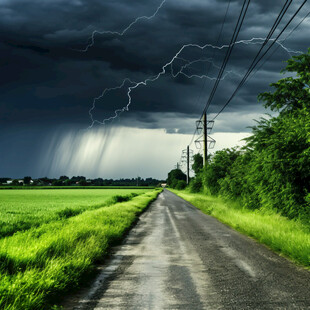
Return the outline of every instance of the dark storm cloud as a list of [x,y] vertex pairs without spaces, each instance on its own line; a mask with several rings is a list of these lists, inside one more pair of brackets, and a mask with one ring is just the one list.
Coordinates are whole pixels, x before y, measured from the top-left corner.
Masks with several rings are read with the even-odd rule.
[[[93,30],[121,31],[138,16],[151,16],[161,1],[156,0],[114,1],[51,0],[47,1],[31,0],[1,0],[0,5],[0,23],[1,43],[0,92],[1,126],[11,126],[22,123],[29,126],[42,124],[81,123],[82,128],[89,124],[88,111],[92,104],[92,99],[102,93],[103,89],[120,85],[125,77],[139,82],[159,73],[165,63],[169,62],[182,45],[190,43],[203,44],[216,42],[228,1],[202,0],[185,1],[167,0],[154,19],[138,21],[124,36],[95,34],[95,45],[85,53],[76,50],[85,48]],[[132,91],[132,103],[128,115],[121,117],[134,127],[134,120],[148,128],[164,127],[167,131],[171,130],[167,123],[151,117],[152,113],[175,113],[176,118],[180,115],[193,119],[199,117],[213,82],[196,78],[188,79],[181,75],[174,79],[170,76],[171,68],[167,67],[167,73],[155,82],[140,87]],[[262,71],[247,83],[227,111],[237,111],[245,113],[254,109],[262,111],[256,99],[257,93],[268,89],[268,83],[277,79],[279,70],[285,65],[281,62],[288,58],[288,54],[280,48],[275,55],[267,62]],[[239,38],[265,37],[284,1],[254,1],[251,5]],[[127,88],[117,91],[113,91],[97,102],[97,107],[94,111],[94,116],[100,119],[113,115],[113,111],[127,105]],[[227,68],[242,76],[258,49],[258,45],[237,45],[234,50]],[[231,74],[221,84],[209,111],[215,113],[233,91],[241,77]],[[220,45],[229,42],[242,1],[231,1]],[[219,51],[210,49],[200,50],[189,48],[179,56],[191,60],[203,57],[212,57],[217,65],[221,65],[225,50]],[[301,26],[286,43],[291,48],[305,51],[307,47],[306,41],[308,37],[305,26]],[[205,73],[211,64],[205,63],[194,65],[185,71],[188,75]],[[217,68],[211,66],[208,74],[212,77],[217,77]],[[287,15],[290,15],[301,1],[296,1]],[[190,130],[178,124],[179,132],[185,132]],[[149,115],[140,123],[141,115]],[[173,69],[178,70],[177,62]]]

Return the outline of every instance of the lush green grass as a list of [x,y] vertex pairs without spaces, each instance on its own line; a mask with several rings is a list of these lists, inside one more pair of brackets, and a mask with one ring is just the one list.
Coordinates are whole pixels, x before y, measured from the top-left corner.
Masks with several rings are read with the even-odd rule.
[[273,211],[252,211],[248,209],[242,208],[236,203],[225,202],[219,198],[208,196],[204,194],[195,194],[184,191],[171,190],[175,193],[198,208],[205,213],[213,216],[237,230],[252,237],[265,244],[274,250],[309,268],[310,266],[310,227],[297,220],[290,220]]
[[11,236],[0,239],[0,308],[12,310],[45,309],[47,304],[52,301],[55,296],[66,291],[70,288],[77,286],[82,277],[92,270],[95,263],[101,261],[111,245],[119,241],[135,220],[137,216],[158,194],[159,190],[153,190],[133,198],[129,201],[93,210],[89,210],[70,218],[44,224],[37,228],[32,228],[23,232],[18,232]]
[[116,196],[127,196],[133,193],[141,194],[146,193],[147,189],[68,189],[64,190],[60,189],[52,190],[0,190],[0,238],[6,236],[11,235],[16,232],[21,230],[25,230],[35,226],[36,227],[48,222],[70,217],[91,209],[94,209],[120,201]]

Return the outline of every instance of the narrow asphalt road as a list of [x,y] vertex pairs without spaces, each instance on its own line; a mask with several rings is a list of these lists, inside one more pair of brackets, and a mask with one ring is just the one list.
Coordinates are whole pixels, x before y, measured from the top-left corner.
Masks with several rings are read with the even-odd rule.
[[229,228],[213,218],[202,213],[191,205],[167,190],[166,189],[140,218],[139,222],[132,230],[122,245],[116,248],[111,260],[102,270],[94,284],[83,297],[70,302],[64,309],[169,309],[297,309],[310,309],[310,272],[296,266],[249,238]]

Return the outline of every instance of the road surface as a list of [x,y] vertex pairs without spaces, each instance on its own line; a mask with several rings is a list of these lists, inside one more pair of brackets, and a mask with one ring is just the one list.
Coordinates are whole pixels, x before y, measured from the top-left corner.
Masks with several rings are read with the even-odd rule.
[[310,272],[297,267],[287,260],[272,252],[264,246],[224,225],[213,218],[204,214],[190,204],[165,189],[158,198],[140,218],[139,222],[132,230],[122,245],[116,248],[111,260],[103,268],[96,281],[83,297],[79,296],[68,303],[65,309],[101,310],[106,309],[267,309],[310,309]]

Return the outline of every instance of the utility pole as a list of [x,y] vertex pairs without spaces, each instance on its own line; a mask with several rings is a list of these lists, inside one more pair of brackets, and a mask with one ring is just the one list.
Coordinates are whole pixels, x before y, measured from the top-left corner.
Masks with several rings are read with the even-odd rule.
[[197,149],[201,149],[201,144],[203,144],[203,165],[206,166],[208,162],[208,149],[213,149],[215,145],[216,141],[211,137],[207,135],[212,131],[214,124],[214,120],[208,121],[207,118],[207,114],[205,111],[203,114],[202,120],[200,119],[196,121],[196,132],[198,133],[199,137],[196,141],[195,139],[195,144]]
[[190,162],[190,155],[189,146],[187,146],[187,186],[189,183],[189,178],[190,180],[189,174],[190,166],[189,168]]
[[186,180],[187,184],[189,184],[190,178],[190,165],[192,161],[193,152],[194,151],[190,149],[188,145],[187,148],[183,150],[182,149],[182,154],[181,159],[182,163],[186,163]]
[[208,141],[207,124],[207,113],[205,110],[203,118],[203,136],[204,148],[204,152],[203,163],[205,167],[207,164],[208,145]]

